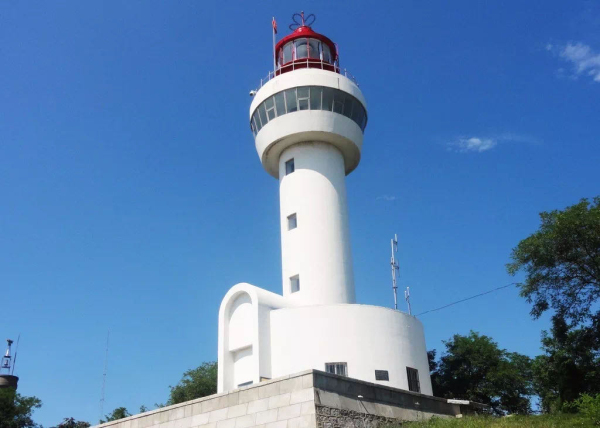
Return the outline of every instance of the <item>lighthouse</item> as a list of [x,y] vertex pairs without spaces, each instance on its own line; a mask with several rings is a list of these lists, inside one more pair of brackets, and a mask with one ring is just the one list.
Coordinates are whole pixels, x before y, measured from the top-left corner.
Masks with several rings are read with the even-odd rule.
[[314,15],[306,16],[295,13],[290,34],[278,41],[274,48],[274,70],[252,94],[249,121],[259,159],[263,168],[279,182],[282,270],[282,294],[277,294],[247,283],[236,284],[226,294],[219,309],[218,391],[223,392],[309,369],[316,369],[339,375],[432,395],[423,327],[415,317],[393,309],[356,303],[348,217],[346,177],[359,165],[368,115],[365,97],[354,79],[340,69],[337,45],[327,37],[313,30]]

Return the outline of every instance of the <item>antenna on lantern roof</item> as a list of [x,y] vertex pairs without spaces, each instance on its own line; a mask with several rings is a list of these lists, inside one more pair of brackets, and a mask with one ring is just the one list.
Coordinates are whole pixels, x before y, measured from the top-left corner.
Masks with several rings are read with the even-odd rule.
[[408,307],[408,314],[411,315],[412,315],[411,311],[410,300],[410,294],[409,287],[407,287],[404,293],[405,293],[405,299],[407,303]]
[[315,21],[317,17],[313,14],[309,14],[305,18],[303,10],[299,13],[293,13],[292,18],[293,23],[289,25],[289,30],[293,31],[300,27],[310,27]]
[[395,254],[398,250],[398,244],[397,233],[391,241],[391,258],[392,282],[394,298],[394,309],[398,310],[397,303],[397,274],[399,274],[399,264],[395,258]]

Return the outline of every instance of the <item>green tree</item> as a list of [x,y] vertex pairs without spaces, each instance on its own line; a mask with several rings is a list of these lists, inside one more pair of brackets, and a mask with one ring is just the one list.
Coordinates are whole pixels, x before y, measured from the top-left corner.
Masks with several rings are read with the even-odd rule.
[[539,230],[520,242],[511,254],[512,262],[506,265],[508,272],[513,275],[520,271],[524,271],[526,275],[525,281],[519,284],[521,295],[533,304],[531,313],[536,318],[551,307],[559,316],[575,324],[590,319],[594,316],[593,309],[600,296],[600,197],[595,197],[591,204],[587,199],[583,199],[577,204],[560,211],[540,212],[541,224]]
[[105,415],[105,419],[101,419],[99,423],[101,424],[104,423],[116,420],[125,418],[131,415],[125,407],[119,407],[115,409],[109,414]]
[[191,369],[185,372],[180,382],[175,386],[170,386],[170,395],[167,405],[175,404],[217,393],[217,379],[218,367],[216,362],[205,362],[195,369]]
[[76,421],[75,419],[71,417],[72,418],[65,418],[62,423],[61,423],[54,428],[86,428],[90,427],[90,423],[83,421]]
[[496,414],[512,413],[530,414],[530,397],[532,393],[532,381],[531,360],[526,356],[516,353],[512,353],[498,347],[497,343],[487,336],[471,331],[469,336],[455,335],[449,340],[444,342],[446,350],[437,363],[437,367],[432,374],[432,382],[435,395],[450,398],[465,399],[489,405]]
[[543,331],[542,346],[544,354],[536,357],[533,364],[534,382],[535,393],[540,397],[540,406],[545,413],[563,409],[563,405],[573,401],[581,394],[600,394],[600,339],[597,325],[574,328],[559,316],[554,316],[552,322],[552,328],[550,333]]
[[18,394],[14,388],[4,388],[0,390],[0,428],[34,428],[41,427],[32,420],[32,414],[34,410],[41,407],[42,403],[37,397],[26,397]]

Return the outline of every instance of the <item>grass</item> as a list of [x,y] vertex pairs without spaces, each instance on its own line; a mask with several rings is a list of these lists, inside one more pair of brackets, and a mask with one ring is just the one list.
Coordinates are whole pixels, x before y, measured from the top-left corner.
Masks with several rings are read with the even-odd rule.
[[455,419],[450,419],[432,418],[431,420],[422,422],[406,422],[402,424],[402,428],[514,428],[518,427],[529,428],[569,428],[573,427],[590,428],[599,428],[591,420],[576,414],[557,414],[555,415],[523,416],[514,416],[501,418],[478,416],[474,416]]

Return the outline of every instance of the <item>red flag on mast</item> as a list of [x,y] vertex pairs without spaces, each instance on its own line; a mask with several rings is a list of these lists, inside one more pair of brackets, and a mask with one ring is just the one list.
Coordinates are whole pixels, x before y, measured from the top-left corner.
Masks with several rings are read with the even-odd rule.
[[272,25],[273,31],[276,35],[277,33],[277,24],[275,18],[273,17],[272,21]]

